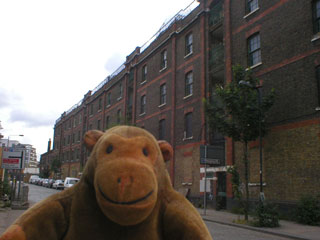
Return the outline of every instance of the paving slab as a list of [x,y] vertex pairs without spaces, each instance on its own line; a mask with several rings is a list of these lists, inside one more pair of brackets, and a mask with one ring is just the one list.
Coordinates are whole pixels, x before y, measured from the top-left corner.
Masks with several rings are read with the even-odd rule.
[[[217,211],[212,209],[208,209],[205,211],[202,209],[198,209],[198,211],[204,220],[232,226],[251,230],[275,235],[278,236],[285,237],[290,239],[305,240],[320,240],[320,226],[311,226],[300,224],[294,222],[281,220],[279,221],[280,227],[273,228],[259,227],[254,227],[243,224],[238,224],[234,221],[238,219],[243,219],[243,216],[238,215],[225,211]],[[254,219],[251,216],[250,219]]]

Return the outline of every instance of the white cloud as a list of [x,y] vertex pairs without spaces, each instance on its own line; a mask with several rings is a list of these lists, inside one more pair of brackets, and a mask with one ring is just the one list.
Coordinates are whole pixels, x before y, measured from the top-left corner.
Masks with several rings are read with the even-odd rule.
[[13,1],[0,1],[0,30],[1,34],[0,43],[0,120],[3,127],[1,131],[5,138],[9,135],[24,134],[24,138],[17,138],[20,142],[33,144],[37,149],[38,155],[47,151],[47,140],[53,136],[54,121],[65,111],[81,100],[88,90],[93,89],[125,61],[125,57],[131,53],[137,46],[141,46],[153,36],[161,26],[163,22],[171,17],[181,9],[186,7],[192,0],[164,0],[160,1],[140,0],[109,1],[101,0],[57,0],[53,1],[33,0],[17,0]]

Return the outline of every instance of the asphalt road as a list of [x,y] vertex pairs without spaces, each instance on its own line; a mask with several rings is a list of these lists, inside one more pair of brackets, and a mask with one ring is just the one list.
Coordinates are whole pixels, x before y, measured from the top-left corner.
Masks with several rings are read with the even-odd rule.
[[32,184],[28,184],[29,188],[28,201],[29,199],[30,206],[50,196],[51,195],[56,193],[60,191],[61,190],[57,190],[40,186],[39,186]]
[[[241,240],[288,240],[288,238],[277,237],[277,236],[267,234],[253,231],[246,229],[239,228],[235,227],[207,221],[206,220],[206,224],[214,240],[228,240],[232,239]],[[31,184],[29,184],[29,200],[30,206],[46,198],[47,197],[60,191],[60,190],[51,189]]]

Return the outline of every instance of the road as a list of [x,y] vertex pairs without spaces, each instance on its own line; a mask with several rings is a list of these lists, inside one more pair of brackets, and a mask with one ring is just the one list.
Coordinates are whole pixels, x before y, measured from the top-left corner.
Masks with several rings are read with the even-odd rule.
[[29,188],[29,193],[28,198],[30,205],[32,205],[46,198],[51,195],[60,191],[61,190],[57,190],[40,186],[35,185],[31,184],[28,184]]
[[[232,239],[243,240],[289,240],[286,238],[278,237],[276,236],[244,229],[212,222],[206,221],[206,224],[214,240],[228,240]],[[39,186],[29,184],[29,200],[30,206],[61,190],[51,189]],[[0,214],[3,218],[6,218],[6,222],[8,225],[12,223],[18,216],[25,211],[19,210],[12,210],[16,214],[10,214],[10,211],[3,213],[2,212],[3,216]],[[5,229],[9,226],[7,226],[0,227],[0,235]]]

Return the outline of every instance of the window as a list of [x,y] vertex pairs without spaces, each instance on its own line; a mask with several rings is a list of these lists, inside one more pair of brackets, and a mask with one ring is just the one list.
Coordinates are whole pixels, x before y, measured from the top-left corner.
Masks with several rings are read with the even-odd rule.
[[79,153],[79,149],[76,149],[76,159],[79,159],[79,155],[80,157]]
[[101,110],[102,108],[102,99],[100,97],[99,101],[98,110]]
[[73,126],[74,127],[76,127],[76,117],[74,117]]
[[123,87],[122,82],[120,82],[119,87],[119,98],[117,99],[121,99],[122,97],[123,91]]
[[72,143],[75,143],[75,133],[73,133],[72,136]]
[[107,98],[106,103],[107,101],[107,107],[111,105],[111,92],[109,92],[106,97]]
[[79,124],[81,124],[82,119],[82,115],[80,113],[79,118]]
[[147,65],[144,65],[142,68],[142,76],[141,83],[145,82],[146,80],[147,82]]
[[193,94],[193,72],[191,72],[193,71],[189,72],[186,74],[185,81],[185,96],[189,96]]
[[317,66],[316,71],[316,76],[318,92],[318,109],[320,106],[320,66]]
[[258,9],[259,5],[258,7],[258,0],[247,0],[247,13],[250,13],[257,9]]
[[100,129],[101,125],[101,120],[98,120],[97,123],[97,129],[100,130],[101,128]]
[[314,34],[318,33],[319,31],[320,33],[320,0],[317,0],[313,1],[312,7],[313,11],[313,20]]
[[185,116],[185,128],[184,137],[185,139],[192,138],[193,134],[192,136],[192,112],[188,113]]
[[80,142],[81,134],[80,136],[80,131],[78,131],[78,134],[77,141]]
[[108,129],[109,128],[110,118],[109,116],[106,116],[106,129]]
[[165,132],[166,128],[165,130],[166,123],[165,119],[163,119],[159,121],[159,140],[163,140],[165,139],[166,131]]
[[90,107],[90,115],[93,115],[93,104],[91,104]]
[[146,95],[144,95],[141,97],[140,106],[140,114],[144,114],[146,109],[145,110],[146,102]]
[[193,51],[193,37],[192,33],[190,33],[186,36],[185,41],[185,54],[186,56],[192,53]]
[[120,108],[117,112],[117,123],[119,124],[121,121],[121,110]]
[[167,66],[167,50],[165,50],[161,52],[161,64],[160,68],[161,70],[166,68]]
[[256,34],[255,34],[249,38],[248,39],[248,62],[249,66],[253,66],[257,64],[261,63],[261,57],[260,40],[260,34],[258,33]]
[[160,105],[166,104],[166,84],[162,84],[160,87]]

